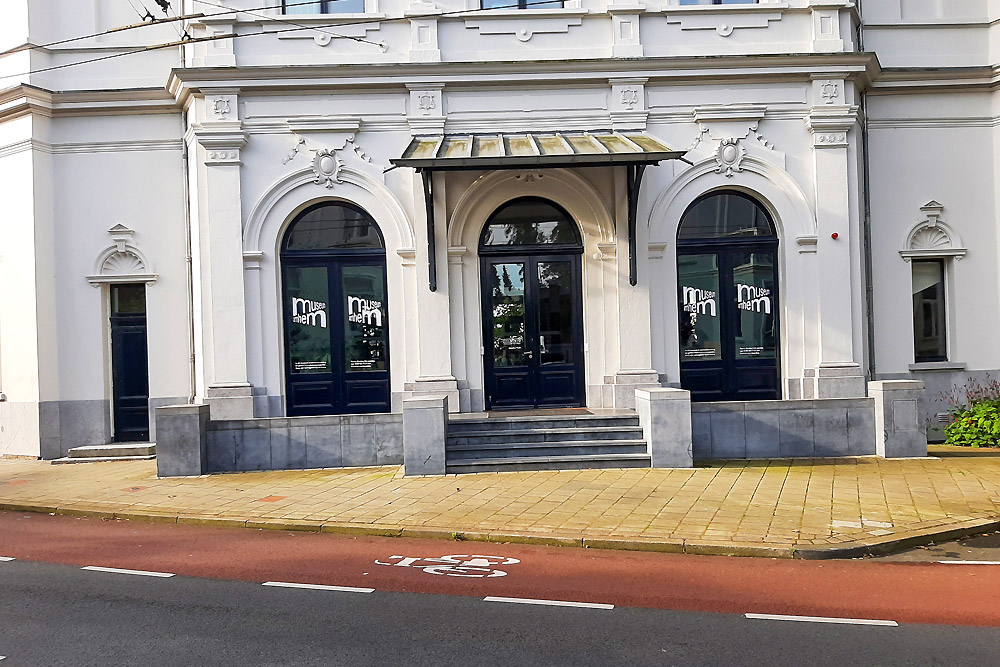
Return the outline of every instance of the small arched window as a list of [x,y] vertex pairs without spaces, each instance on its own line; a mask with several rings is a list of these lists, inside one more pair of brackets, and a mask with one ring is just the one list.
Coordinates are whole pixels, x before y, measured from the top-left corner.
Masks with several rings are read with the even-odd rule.
[[358,207],[351,204],[340,202],[325,202],[313,206],[305,210],[292,225],[286,233],[283,247],[284,251],[332,251],[378,249],[384,249],[384,243],[377,225],[370,215]]
[[582,241],[575,222],[565,210],[552,202],[538,197],[523,197],[509,201],[496,210],[489,218],[483,231],[480,243],[482,247],[498,248],[508,246],[564,246],[575,247],[582,246]]
[[746,195],[736,192],[717,192],[704,196],[691,205],[682,217],[678,232],[678,240],[709,239],[748,239],[775,236],[774,227],[768,214],[758,202]]

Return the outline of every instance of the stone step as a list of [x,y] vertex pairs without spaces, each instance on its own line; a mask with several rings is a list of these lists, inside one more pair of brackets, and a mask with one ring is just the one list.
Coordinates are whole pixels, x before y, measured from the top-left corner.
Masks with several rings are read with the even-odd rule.
[[135,442],[131,443],[112,443],[100,445],[81,446],[70,449],[67,454],[69,458],[121,457],[150,456],[155,455],[155,443],[145,442]]
[[550,416],[486,418],[472,418],[450,417],[448,424],[448,431],[455,434],[473,431],[502,431],[532,429],[587,428],[618,427],[631,427],[639,425],[638,415],[608,416],[577,416]]
[[649,455],[619,454],[597,454],[591,455],[535,457],[510,457],[491,459],[482,459],[464,460],[460,463],[446,463],[446,472],[450,474],[490,472],[546,470],[566,470],[618,468],[647,468],[651,465]]
[[155,455],[148,455],[144,456],[120,456],[86,457],[66,457],[52,460],[51,464],[71,464],[84,463],[107,462],[123,461],[146,460],[152,460],[156,458]]
[[449,429],[447,436],[447,446],[481,443],[544,442],[623,440],[642,439],[642,429],[638,427],[615,427],[571,428],[537,428],[500,431],[469,431],[454,433]]
[[446,451],[446,465],[455,464],[469,460],[486,459],[498,459],[534,457],[573,456],[607,454],[624,454],[640,456],[648,456],[646,442],[642,440],[604,440],[600,441],[572,441],[555,443],[537,442],[522,442],[497,444],[479,443],[449,446]]

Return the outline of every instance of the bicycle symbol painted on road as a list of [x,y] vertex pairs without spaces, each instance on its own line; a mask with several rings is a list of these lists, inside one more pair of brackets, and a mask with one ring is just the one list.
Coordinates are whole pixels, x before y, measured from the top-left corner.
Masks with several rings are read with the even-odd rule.
[[517,559],[485,555],[449,555],[445,556],[427,558],[417,557],[391,556],[388,560],[397,562],[384,562],[376,559],[375,564],[397,567],[411,567],[420,569],[429,574],[462,577],[485,578],[503,577],[507,575],[506,571],[494,568],[498,566],[512,565],[521,562]]

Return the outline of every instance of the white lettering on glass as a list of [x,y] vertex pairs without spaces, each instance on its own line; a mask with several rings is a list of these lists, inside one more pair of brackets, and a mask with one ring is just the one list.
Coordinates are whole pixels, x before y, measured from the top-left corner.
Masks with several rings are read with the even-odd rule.
[[704,314],[713,317],[717,316],[717,309],[716,292],[687,286],[682,286],[683,302],[683,310],[686,312]]
[[382,327],[382,302],[376,300],[353,296],[347,296],[348,314],[348,321],[371,326]]
[[771,313],[771,290],[766,288],[739,283],[738,282],[737,287],[738,294],[737,305],[739,309],[757,312]]
[[326,303],[296,297],[292,297],[291,301],[292,313],[292,320],[294,323],[316,327],[327,328],[327,320]]

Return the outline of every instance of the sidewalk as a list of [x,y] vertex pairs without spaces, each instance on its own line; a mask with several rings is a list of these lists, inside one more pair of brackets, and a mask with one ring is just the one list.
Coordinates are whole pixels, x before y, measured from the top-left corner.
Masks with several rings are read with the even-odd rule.
[[53,466],[49,462],[0,459],[0,510],[35,511],[126,519],[381,535],[397,535],[715,554],[816,558],[861,556],[1000,528],[1000,453],[932,446],[932,459],[888,460],[871,457],[819,460],[729,461],[692,469],[653,470],[643,469],[523,472],[405,478],[400,467],[263,472],[157,479],[154,460]]

